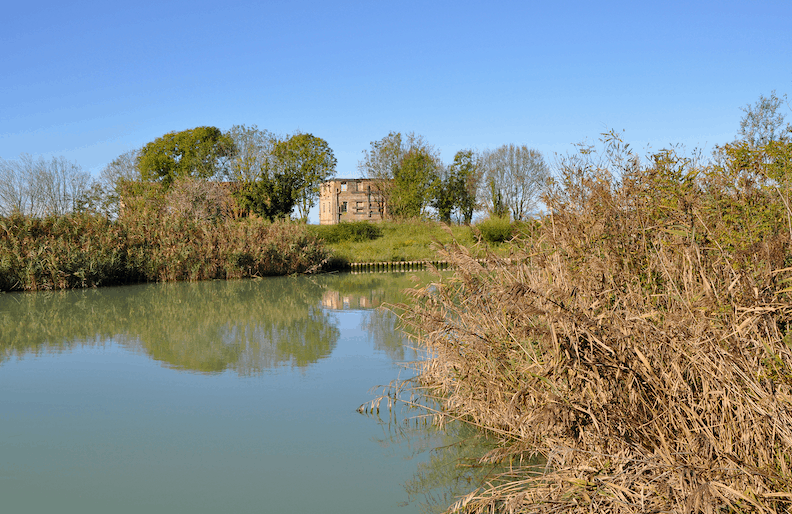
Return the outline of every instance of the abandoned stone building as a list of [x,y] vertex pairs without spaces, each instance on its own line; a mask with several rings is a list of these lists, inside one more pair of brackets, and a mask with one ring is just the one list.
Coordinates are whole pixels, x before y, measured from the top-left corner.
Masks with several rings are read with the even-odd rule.
[[385,208],[383,197],[376,186],[377,180],[360,178],[358,179],[335,179],[324,182],[321,187],[320,194],[320,225],[336,224],[345,221],[382,221]]

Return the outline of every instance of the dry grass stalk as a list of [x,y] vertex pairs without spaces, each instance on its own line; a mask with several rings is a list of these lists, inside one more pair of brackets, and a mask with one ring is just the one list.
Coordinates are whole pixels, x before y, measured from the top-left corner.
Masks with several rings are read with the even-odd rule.
[[756,242],[752,251],[725,251],[725,228],[701,205],[649,217],[624,190],[594,189],[582,209],[558,209],[534,238],[520,243],[524,265],[514,267],[492,256],[489,269],[481,266],[461,247],[448,247],[444,256],[458,268],[454,276],[415,292],[418,301],[403,317],[434,357],[423,364],[420,382],[442,406],[442,412],[486,428],[503,441],[502,447],[484,458],[492,460],[540,453],[548,459],[545,472],[537,476],[531,468],[460,500],[451,510],[470,512],[790,512],[792,505],[792,307],[783,283],[790,280],[789,269],[772,270],[788,254],[788,237]]

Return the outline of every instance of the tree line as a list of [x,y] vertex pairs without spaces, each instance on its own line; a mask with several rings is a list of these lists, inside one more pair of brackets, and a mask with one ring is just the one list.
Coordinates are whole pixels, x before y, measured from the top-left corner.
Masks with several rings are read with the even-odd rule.
[[[122,154],[106,166],[95,181],[77,165],[61,157],[46,159],[22,155],[18,160],[6,161],[0,158],[0,216],[16,212],[38,217],[84,211],[91,211],[117,217],[121,197],[141,190],[129,186],[138,183],[158,184],[162,192],[181,184],[180,189],[189,192],[187,202],[217,203],[219,197],[206,184],[224,182],[240,214],[253,214],[272,220],[291,217],[296,209],[298,219],[305,220],[318,198],[321,184],[335,175],[337,160],[325,139],[309,134],[277,135],[254,126],[236,125],[225,133],[216,127],[206,126],[165,134],[137,149]],[[397,219],[433,216],[444,222],[471,223],[474,212],[485,211],[492,217],[524,220],[533,216],[542,194],[549,193],[554,177],[541,152],[524,145],[506,144],[492,150],[460,149],[449,164],[443,162],[438,151],[423,136],[410,133],[391,132],[380,140],[371,142],[358,163],[358,172],[374,181],[384,200],[386,216]],[[782,111],[787,96],[778,97],[774,90],[769,97],[761,96],[755,104],[744,107],[738,139],[732,145],[742,144],[747,149],[789,143],[791,131]],[[182,185],[186,181],[204,181],[204,186]]]
[[512,217],[515,221],[530,218],[537,204],[540,194],[550,177],[550,169],[540,152],[525,145],[507,144],[492,150],[477,151],[470,149],[459,150],[450,164],[444,164],[436,150],[420,135],[392,132],[381,140],[372,142],[369,149],[364,151],[358,166],[360,172],[376,181],[383,196],[390,216],[398,218],[425,217],[429,208],[433,208],[439,220],[447,223],[453,220],[469,224],[475,211],[486,210],[491,216]]
[[[193,202],[214,201],[223,196],[221,189],[231,194],[242,213],[252,213],[271,220],[290,217],[295,209],[299,218],[304,220],[317,199],[321,183],[335,174],[336,162],[333,152],[325,140],[310,134],[299,133],[286,136],[279,136],[253,126],[235,125],[226,133],[215,127],[205,126],[166,134],[148,143],[141,148],[124,153],[105,166],[96,181],[76,164],[59,157],[50,160],[23,155],[17,160],[7,161],[0,159],[0,215],[8,216],[15,213],[39,217],[78,212],[91,211],[115,217],[125,197],[134,194],[182,193],[191,192]],[[154,188],[140,187],[145,184],[159,186]]]
[[[213,202],[219,206],[222,195],[207,186],[212,183],[226,182],[239,210],[272,220],[289,217],[295,212],[304,221],[318,198],[321,183],[335,175],[337,160],[325,139],[309,134],[277,135],[254,126],[236,125],[225,133],[216,127],[206,126],[165,134],[137,149],[122,154],[106,166],[95,181],[77,165],[61,157],[48,160],[24,155],[13,161],[0,160],[0,216],[16,212],[34,216],[61,215],[69,212],[92,211],[116,217],[122,196],[143,193],[138,183],[159,184],[159,191],[190,191],[194,202]],[[365,150],[357,168],[365,176],[375,179],[385,202],[387,215],[392,218],[427,217],[431,208],[440,221],[470,223],[475,211],[485,209],[492,215],[526,219],[536,203],[541,187],[549,177],[549,169],[539,152],[524,146],[506,145],[491,151],[460,150],[449,165],[443,163],[437,151],[422,136],[392,132]],[[203,182],[203,186],[184,184],[192,180]]]

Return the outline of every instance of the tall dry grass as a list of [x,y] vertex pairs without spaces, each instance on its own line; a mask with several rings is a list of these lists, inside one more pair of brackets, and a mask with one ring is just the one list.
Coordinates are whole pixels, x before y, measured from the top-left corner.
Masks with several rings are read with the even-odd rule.
[[235,216],[228,193],[194,180],[175,184],[166,195],[156,185],[136,184],[137,191],[125,197],[125,205],[119,218],[112,221],[98,214],[79,213],[41,218],[17,215],[0,219],[0,291],[25,290],[33,291],[62,289],[138,282],[223,279],[302,273],[319,270],[329,255],[322,242],[301,224]]
[[[469,512],[792,512],[792,303],[790,299],[790,228],[781,188],[732,179],[735,169],[702,166],[667,151],[645,165],[628,152],[616,152],[595,163],[590,154],[563,162],[562,175],[546,200],[552,211],[530,237],[514,244],[522,263],[516,266],[494,257],[483,267],[459,244],[442,249],[458,268],[453,277],[414,292],[418,300],[403,316],[433,357],[424,362],[416,385],[427,398],[441,403],[437,415],[463,419],[496,435],[502,443],[483,460],[523,459],[527,464],[460,499],[451,510]],[[529,456],[544,456],[545,469],[538,473]]]

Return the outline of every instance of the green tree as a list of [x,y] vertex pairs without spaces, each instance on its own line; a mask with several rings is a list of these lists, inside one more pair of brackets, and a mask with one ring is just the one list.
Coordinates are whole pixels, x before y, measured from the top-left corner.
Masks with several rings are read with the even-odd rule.
[[452,173],[451,167],[439,169],[438,178],[435,188],[435,195],[430,205],[437,210],[439,220],[444,223],[451,223],[452,219],[452,215],[456,202],[455,188],[456,184],[455,178]]
[[502,218],[508,217],[509,213],[508,207],[504,201],[502,192],[497,185],[494,179],[490,179],[488,182],[489,186],[489,202],[488,211],[491,217]]
[[391,203],[389,210],[394,217],[410,218],[422,216],[425,209],[436,195],[436,191],[438,187],[437,166],[435,159],[426,151],[422,149],[413,149],[406,153],[394,171],[393,188],[390,199]]
[[217,127],[204,126],[178,132],[168,133],[145,145],[141,150],[137,162],[143,180],[159,181],[167,188],[177,177],[212,178],[221,174],[228,158],[234,155],[236,149],[232,138],[222,133]]
[[234,194],[239,206],[246,211],[273,221],[277,219],[288,218],[291,214],[295,205],[294,181],[283,166],[279,166],[273,150],[280,141],[277,136],[256,126],[235,125],[227,133],[234,143],[237,152],[229,161],[227,170],[230,179],[237,184]]
[[[437,184],[437,171],[440,167],[440,160],[434,148],[426,142],[422,136],[409,133],[404,136],[397,132],[392,132],[379,141],[371,142],[370,150],[365,150],[363,158],[358,164],[359,171],[370,178],[376,180],[376,186],[384,199],[386,213],[390,216],[420,216],[435,196],[435,188]],[[410,169],[403,170],[405,164]]]
[[277,142],[273,148],[273,155],[276,161],[275,165],[280,172],[291,181],[292,193],[301,219],[306,220],[310,209],[315,203],[320,191],[321,184],[326,180],[335,175],[336,159],[330,147],[324,139],[308,134],[297,134],[285,140]]
[[271,174],[263,174],[252,180],[248,180],[241,184],[235,192],[240,207],[272,221],[277,219],[288,218],[293,210],[295,203],[295,196],[291,179],[283,173],[276,172]]
[[454,207],[458,210],[460,218],[467,226],[471,223],[473,214],[478,205],[477,198],[477,193],[481,179],[478,163],[475,155],[472,150],[462,150],[455,153],[454,161],[449,168],[449,175],[452,186],[451,190],[454,198]]

